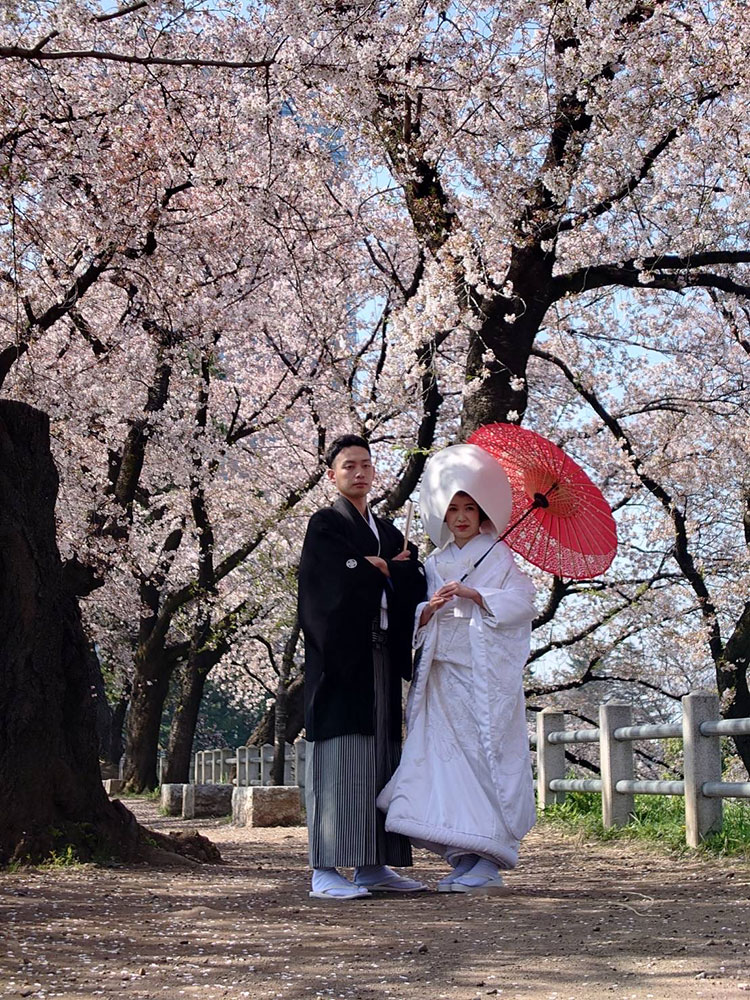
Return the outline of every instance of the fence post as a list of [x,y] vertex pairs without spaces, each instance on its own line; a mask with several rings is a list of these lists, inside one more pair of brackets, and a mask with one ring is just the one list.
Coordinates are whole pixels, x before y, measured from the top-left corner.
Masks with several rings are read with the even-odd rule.
[[695,849],[708,834],[721,829],[723,815],[722,798],[706,798],[702,793],[703,783],[711,781],[721,781],[720,736],[703,736],[700,729],[702,722],[719,719],[719,697],[709,691],[696,691],[683,697],[683,736],[686,843]]
[[537,716],[537,797],[539,809],[543,810],[550,806],[564,801],[566,793],[550,791],[549,782],[554,779],[565,779],[565,753],[564,744],[550,744],[547,738],[549,733],[565,729],[565,714],[553,708],[544,708]]
[[295,759],[295,775],[296,783],[300,789],[304,790],[305,786],[306,760],[306,752],[307,742],[303,739],[299,739],[294,743]]
[[285,786],[288,786],[292,784],[292,767],[294,752],[292,744],[285,743],[284,754],[284,766],[283,781]]
[[261,748],[261,777],[260,784],[265,786],[271,784],[271,771],[273,762],[274,750],[273,745],[265,744]]
[[254,745],[248,747],[248,751],[247,762],[248,770],[247,785],[258,785],[262,784],[261,777],[261,748]]
[[247,749],[245,746],[235,747],[236,769],[235,782],[238,788],[247,784],[246,776],[247,774]]
[[633,750],[631,741],[619,741],[614,738],[615,729],[632,725],[632,711],[629,703],[611,702],[599,706],[600,755],[602,790],[602,815],[604,828],[626,825],[634,810],[634,797],[632,793],[617,793],[616,783],[621,780],[633,780]]

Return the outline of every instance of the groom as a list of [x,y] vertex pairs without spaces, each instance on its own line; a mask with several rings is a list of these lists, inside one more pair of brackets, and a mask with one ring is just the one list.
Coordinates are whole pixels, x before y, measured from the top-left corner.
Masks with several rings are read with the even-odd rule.
[[[370,891],[417,892],[426,887],[393,871],[385,865],[411,865],[411,848],[407,838],[385,832],[383,814],[376,809],[376,798],[399,764],[401,735],[401,678],[411,677],[411,640],[415,606],[426,597],[425,579],[414,545],[405,550],[403,535],[389,522],[374,516],[366,503],[375,475],[368,442],[355,434],[338,437],[326,452],[327,474],[340,495],[332,506],[317,511],[309,520],[299,567],[299,615],[305,639],[305,721],[308,746],[306,792],[313,898],[352,899],[370,895]],[[353,882],[337,871],[339,867],[354,868]]]

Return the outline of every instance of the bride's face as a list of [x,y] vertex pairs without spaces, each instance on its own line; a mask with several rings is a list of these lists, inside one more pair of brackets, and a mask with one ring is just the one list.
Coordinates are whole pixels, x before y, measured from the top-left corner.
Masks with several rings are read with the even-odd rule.
[[456,544],[460,547],[479,533],[480,521],[480,514],[478,504],[466,493],[456,493],[452,498],[446,512],[445,521],[455,540]]

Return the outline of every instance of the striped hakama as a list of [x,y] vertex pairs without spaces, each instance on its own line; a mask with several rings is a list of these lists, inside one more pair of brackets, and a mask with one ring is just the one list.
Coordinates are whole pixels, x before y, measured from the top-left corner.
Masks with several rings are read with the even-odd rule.
[[376,806],[377,795],[394,773],[400,761],[400,742],[389,737],[390,732],[387,690],[389,665],[384,633],[376,628],[373,633],[373,661],[375,688],[375,735],[348,734],[309,743],[307,751],[306,798],[310,864],[311,868],[346,867],[380,864],[407,866],[412,864],[411,847],[408,839],[398,834],[386,832],[383,813]]

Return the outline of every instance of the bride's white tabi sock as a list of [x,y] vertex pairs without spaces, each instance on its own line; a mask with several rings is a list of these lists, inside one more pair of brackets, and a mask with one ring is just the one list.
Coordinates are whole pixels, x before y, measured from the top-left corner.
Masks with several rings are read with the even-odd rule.
[[416,892],[423,891],[427,887],[422,883],[401,875],[384,865],[367,865],[356,868],[354,874],[354,881],[357,885],[374,891],[397,892]]
[[454,879],[452,883],[452,891],[464,891],[468,889],[484,887],[488,885],[499,886],[503,884],[497,863],[481,858],[467,871]]
[[467,873],[479,860],[478,855],[474,854],[464,854],[459,857],[451,872],[438,881],[437,885],[438,891],[450,891],[451,884],[459,877]]

